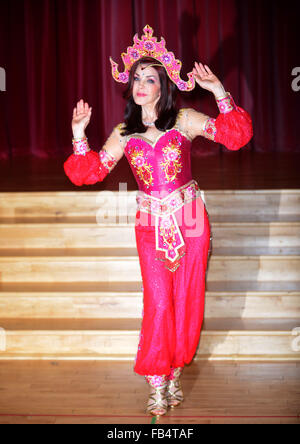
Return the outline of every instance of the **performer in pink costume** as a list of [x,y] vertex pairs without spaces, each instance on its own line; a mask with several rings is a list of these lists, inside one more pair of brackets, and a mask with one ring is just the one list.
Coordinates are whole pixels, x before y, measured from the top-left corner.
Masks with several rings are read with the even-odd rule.
[[[205,277],[212,239],[210,225],[203,192],[191,175],[191,141],[200,135],[221,144],[232,150],[237,150],[246,145],[252,137],[253,133],[251,117],[244,109],[236,105],[230,93],[226,92],[221,82],[212,72],[208,66],[196,63],[186,82],[180,78],[181,61],[175,59],[174,54],[166,50],[164,38],[159,43],[153,35],[153,29],[147,25],[141,40],[134,36],[134,45],[121,55],[126,69],[119,74],[118,65],[111,59],[112,75],[118,82],[129,83],[124,95],[127,99],[124,121],[116,126],[100,152],[91,150],[84,132],[91,118],[92,108],[81,100],[74,109],[72,122],[74,152],[64,163],[64,171],[75,185],[94,184],[105,179],[125,153],[138,185],[135,234],[143,285],[143,317],[139,343],[134,369],[137,374],[144,375],[151,388],[146,412],[156,415],[164,415],[169,407],[174,407],[184,400],[179,378],[185,365],[191,362],[198,346],[204,313],[205,287]],[[177,110],[175,106],[176,87],[183,91],[191,91],[196,84],[214,93],[220,113],[215,119],[191,108]]]

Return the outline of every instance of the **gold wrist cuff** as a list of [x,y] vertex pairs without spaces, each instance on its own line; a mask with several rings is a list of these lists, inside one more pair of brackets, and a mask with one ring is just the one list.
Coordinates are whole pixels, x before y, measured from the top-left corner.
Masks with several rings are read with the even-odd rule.
[[75,155],[84,155],[88,152],[90,151],[88,140],[85,136],[84,138],[79,139],[72,139],[73,147],[73,151]]

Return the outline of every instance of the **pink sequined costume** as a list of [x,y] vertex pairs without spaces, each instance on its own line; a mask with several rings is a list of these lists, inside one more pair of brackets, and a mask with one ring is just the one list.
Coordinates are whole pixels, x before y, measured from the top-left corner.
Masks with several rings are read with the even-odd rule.
[[[205,277],[211,242],[211,231],[203,193],[191,173],[191,141],[182,124],[184,117],[188,118],[188,110],[180,109],[174,128],[165,131],[153,144],[146,140],[141,133],[127,136],[124,153],[130,165],[138,185],[135,232],[143,285],[143,317],[139,343],[134,369],[138,375],[170,375],[173,370],[191,362],[195,353],[199,342],[204,312],[205,290]],[[226,98],[217,101],[220,113],[216,119],[207,116],[201,135],[226,146],[229,150],[237,150],[248,143],[253,134],[251,118],[247,112],[235,104],[229,92]],[[72,182],[78,185],[95,183],[104,179],[116,164],[112,156],[107,153],[104,146],[99,154],[84,145],[68,158],[64,165],[65,172]]]

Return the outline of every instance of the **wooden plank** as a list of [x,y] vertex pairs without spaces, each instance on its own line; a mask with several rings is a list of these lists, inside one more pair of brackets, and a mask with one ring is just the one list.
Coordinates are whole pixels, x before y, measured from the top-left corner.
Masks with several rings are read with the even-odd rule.
[[[0,240],[1,250],[8,249],[14,249],[15,255],[19,254],[16,249],[59,248],[73,249],[102,248],[136,248],[134,225],[118,224],[103,225],[95,224],[61,224],[52,222],[42,224],[0,224]],[[213,247],[216,254],[221,251],[224,255],[237,254],[243,250],[246,254],[260,254],[264,251],[269,254],[300,254],[300,222],[280,223],[281,222],[261,223],[212,223]]]
[[[134,293],[118,292],[100,292],[96,293],[82,292],[65,293],[61,292],[46,293],[42,292],[28,293],[23,291],[19,293],[0,292],[0,318],[47,318],[82,318],[87,319],[100,318],[137,318],[141,316],[143,300],[142,292]],[[205,319],[214,318],[239,318],[243,319],[252,318],[300,318],[300,292],[291,293],[283,292],[263,293],[239,292],[235,294],[223,292],[217,293],[206,292]]]
[[[76,256],[51,256],[47,257],[47,250],[38,252],[42,257],[25,256],[13,257],[0,257],[0,282],[67,282],[76,281],[80,282],[87,281],[91,282],[116,281],[142,281],[138,256],[124,256],[120,257],[100,256],[93,257],[89,256],[84,257]],[[207,273],[208,281],[224,281],[228,280],[239,281],[300,281],[300,256],[212,256],[209,261]]]

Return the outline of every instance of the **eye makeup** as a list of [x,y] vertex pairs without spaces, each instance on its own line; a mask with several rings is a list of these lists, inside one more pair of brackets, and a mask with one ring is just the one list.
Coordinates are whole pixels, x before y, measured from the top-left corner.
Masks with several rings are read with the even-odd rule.
[[[150,83],[155,83],[154,77],[153,79],[148,79],[147,81]],[[140,78],[138,77],[134,77],[134,80],[140,80]]]

